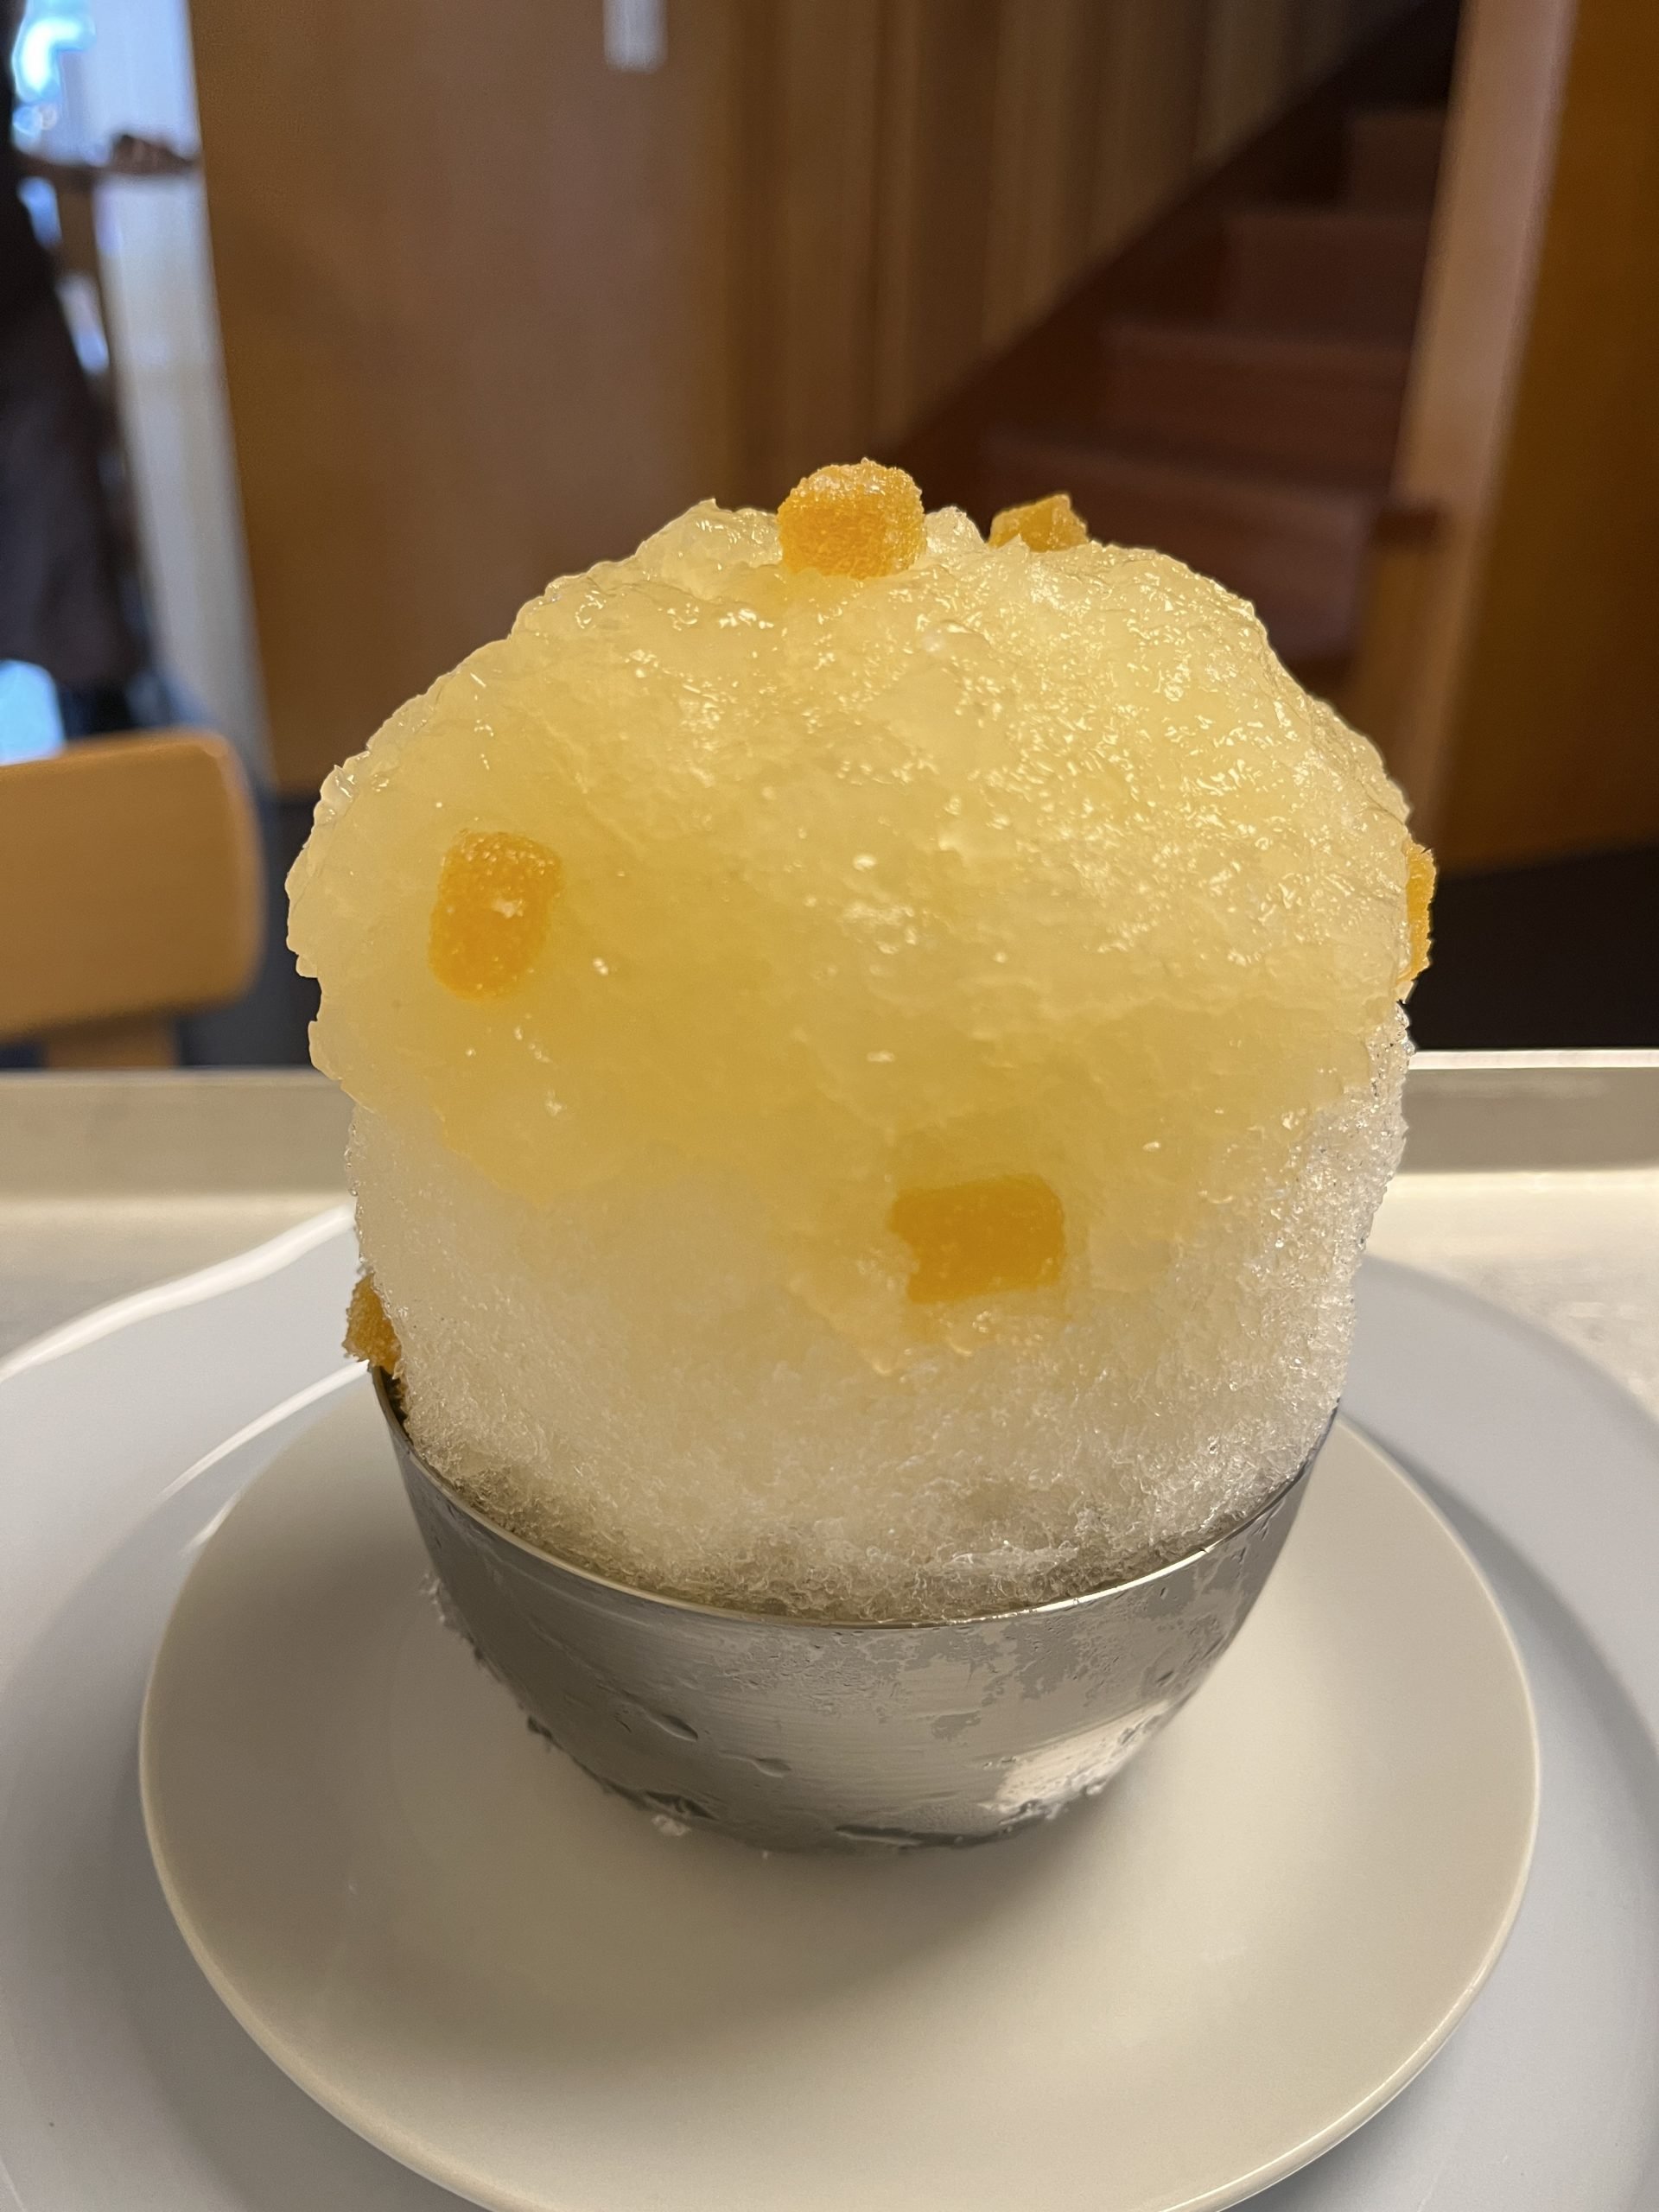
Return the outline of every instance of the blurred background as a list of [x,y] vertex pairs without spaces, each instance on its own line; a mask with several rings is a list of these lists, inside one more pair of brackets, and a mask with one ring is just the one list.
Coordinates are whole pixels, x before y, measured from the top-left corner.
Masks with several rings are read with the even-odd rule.
[[1286,661],[1378,743],[1444,867],[1434,964],[1413,1003],[1420,1042],[1453,1047],[1659,1045],[1659,693],[1649,671],[1659,543],[1659,16],[1652,0],[8,0],[11,145],[0,207],[0,1064],[69,1066],[301,1061],[309,1001],[283,950],[281,884],[327,772],[556,575],[615,555],[699,497],[772,505],[810,467],[869,452],[974,515],[1065,487],[1099,537],[1166,549],[1250,597]]

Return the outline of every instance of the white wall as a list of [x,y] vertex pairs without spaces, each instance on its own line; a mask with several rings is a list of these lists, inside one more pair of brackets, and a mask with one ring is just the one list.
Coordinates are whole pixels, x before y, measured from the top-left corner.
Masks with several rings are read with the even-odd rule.
[[[220,355],[202,183],[195,177],[119,181],[99,188],[99,242],[125,438],[133,473],[146,580],[162,667],[195,710],[235,743],[256,775],[265,772],[264,716]],[[95,37],[86,51],[64,57],[67,122],[82,143],[98,147],[123,129],[163,137],[192,150],[198,142],[186,0],[90,0]]]

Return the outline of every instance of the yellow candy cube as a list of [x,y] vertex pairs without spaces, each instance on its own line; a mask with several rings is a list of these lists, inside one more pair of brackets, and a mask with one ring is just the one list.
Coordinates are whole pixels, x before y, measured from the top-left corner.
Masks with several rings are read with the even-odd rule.
[[390,1375],[395,1375],[402,1361],[401,1345],[395,1329],[385,1310],[372,1274],[365,1271],[355,1284],[348,1306],[343,1348],[349,1357],[362,1360]]
[[824,574],[868,579],[899,572],[914,564],[925,547],[925,519],[919,489],[906,472],[866,461],[823,467],[801,480],[781,505],[777,518],[783,563],[789,570],[816,569]]
[[1409,986],[1429,963],[1431,942],[1430,912],[1437,879],[1436,865],[1429,850],[1413,841],[1408,841],[1406,894],[1408,940],[1408,962],[1400,979],[1402,988]]
[[449,848],[442,862],[429,930],[427,959],[436,981],[460,996],[493,999],[512,991],[529,976],[545,940],[551,910],[562,887],[562,868],[556,855],[535,840],[507,832],[466,833]]
[[1065,1222],[1062,1204],[1050,1185],[1038,1175],[1015,1174],[973,1181],[942,1188],[911,1190],[902,1192],[890,1211],[889,1227],[911,1247],[916,1263],[906,1290],[910,1301],[924,1305],[1049,1286],[1059,1281],[1065,1260]]
[[1088,526],[1073,508],[1069,494],[1060,492],[1033,502],[1001,510],[993,520],[988,543],[997,549],[1019,538],[1033,551],[1039,553],[1065,550],[1088,541]]

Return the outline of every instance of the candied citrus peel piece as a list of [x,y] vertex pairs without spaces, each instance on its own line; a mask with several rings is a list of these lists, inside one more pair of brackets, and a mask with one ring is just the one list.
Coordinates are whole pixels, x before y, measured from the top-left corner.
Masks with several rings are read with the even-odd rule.
[[516,988],[530,972],[545,941],[551,910],[562,887],[562,868],[556,855],[534,840],[509,832],[467,833],[456,839],[444,856],[430,922],[428,963],[437,982],[459,995],[480,999],[501,996]]
[[1065,1258],[1065,1219],[1060,1200],[1046,1179],[1032,1174],[1014,1174],[936,1188],[901,1192],[888,1214],[890,1229],[911,1247],[916,1262],[906,1292],[914,1303],[932,1303],[1051,1285],[1060,1278]]
[[1430,912],[1436,883],[1436,865],[1428,849],[1408,839],[1406,893],[1408,951],[1408,963],[1398,981],[1402,988],[1410,986],[1428,964],[1431,943]]
[[825,574],[868,579],[895,573],[912,566],[925,549],[925,517],[919,489],[906,471],[866,461],[826,467],[801,480],[777,511],[783,565],[790,570],[815,569]]
[[1019,539],[1035,553],[1064,550],[1087,542],[1089,527],[1073,508],[1069,493],[1059,492],[1035,501],[1001,510],[992,520],[988,543],[995,549]]
[[395,1329],[386,1313],[371,1274],[365,1271],[354,1285],[348,1307],[343,1347],[349,1357],[362,1360],[390,1375],[395,1375],[402,1361],[401,1345]]

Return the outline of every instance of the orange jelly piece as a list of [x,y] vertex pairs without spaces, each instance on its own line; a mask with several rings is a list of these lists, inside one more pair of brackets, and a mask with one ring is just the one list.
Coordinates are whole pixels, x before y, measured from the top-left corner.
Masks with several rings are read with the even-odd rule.
[[390,1375],[395,1374],[401,1362],[401,1345],[395,1329],[387,1315],[371,1274],[366,1272],[356,1281],[349,1304],[343,1348],[350,1357],[360,1359]]
[[870,579],[910,568],[925,549],[925,518],[919,489],[906,472],[865,460],[856,463],[828,466],[803,479],[784,500],[777,513],[783,564],[790,570],[815,569],[825,574]]
[[1402,988],[1412,983],[1428,964],[1431,942],[1430,912],[1436,881],[1436,865],[1427,849],[1408,840],[1406,894],[1408,944],[1408,962],[1399,981]]
[[916,1263],[906,1293],[913,1303],[932,1303],[1051,1285],[1059,1279],[1065,1260],[1065,1219],[1060,1200],[1046,1179],[1032,1174],[1016,1174],[900,1193],[890,1211],[889,1227],[911,1247]]
[[429,966],[438,982],[459,995],[482,999],[502,996],[518,986],[531,969],[545,940],[551,910],[562,887],[562,869],[557,855],[534,840],[507,832],[468,833],[457,839],[444,856],[431,918],[428,952]]
[[988,542],[994,549],[1018,539],[1035,553],[1064,550],[1086,542],[1090,534],[1085,522],[1076,513],[1068,493],[1060,492],[1027,504],[1001,510],[992,522]]

